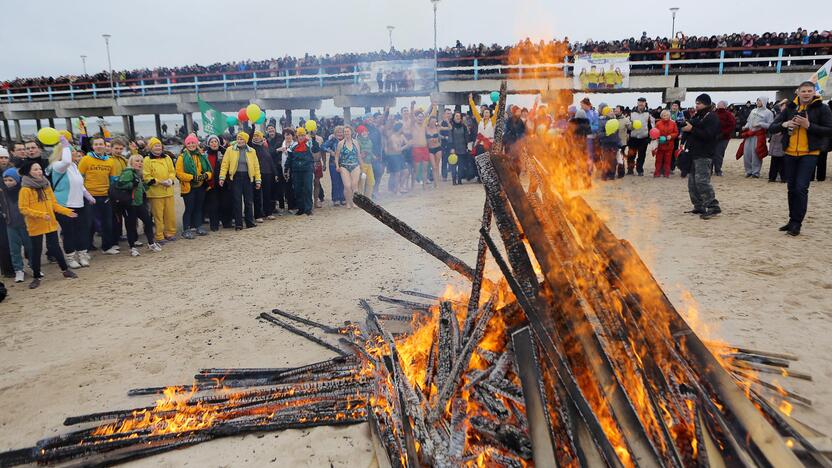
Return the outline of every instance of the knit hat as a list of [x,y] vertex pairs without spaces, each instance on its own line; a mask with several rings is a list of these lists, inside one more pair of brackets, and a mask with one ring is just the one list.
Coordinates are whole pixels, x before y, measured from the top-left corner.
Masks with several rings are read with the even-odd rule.
[[368,131],[367,127],[363,125],[359,125],[356,129],[356,133],[360,134],[358,135],[363,135],[368,133]]
[[253,132],[253,136],[263,138],[264,136],[264,135],[260,130],[256,130]]
[[237,133],[236,137],[238,138],[242,137],[246,143],[249,141],[250,137],[246,132],[241,131]]
[[5,147],[1,146],[0,147],[0,156],[4,156],[9,157],[9,153],[7,149]]
[[587,119],[587,117],[586,112],[582,109],[577,109],[575,113],[574,118],[579,119]]
[[21,177],[16,168],[7,168],[3,173],[3,177],[9,177],[15,180],[18,185],[21,181]]
[[206,140],[206,146],[208,143],[209,145],[211,141],[215,139],[219,144],[220,142],[220,140],[218,136],[216,135],[209,135]]
[[199,144],[199,141],[197,137],[193,134],[189,134],[184,140],[184,144],[187,145],[191,143]]
[[697,96],[696,101],[697,102],[704,104],[702,105],[710,106],[712,103],[711,97],[706,93],[704,93]]
[[305,128],[301,126],[296,129],[296,135],[297,137],[306,136],[307,132]]
[[158,144],[160,145],[163,143],[156,137],[152,137],[148,140],[147,145],[148,150],[154,148],[152,147]]

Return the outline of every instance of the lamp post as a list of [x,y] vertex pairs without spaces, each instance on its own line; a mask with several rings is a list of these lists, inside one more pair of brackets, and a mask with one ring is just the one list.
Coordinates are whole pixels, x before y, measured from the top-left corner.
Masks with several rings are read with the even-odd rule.
[[80,55],[81,61],[82,59],[83,68],[83,72],[86,77],[87,73],[86,62],[87,55]]
[[438,66],[438,60],[437,37],[437,7],[440,0],[430,0],[433,5],[434,23],[434,84],[436,89],[438,90],[438,74],[437,70]]
[[111,92],[111,96],[114,100],[115,98],[114,79],[110,52],[109,41],[112,36],[109,34],[101,34],[105,41],[107,52],[108,63],[110,79]]
[[393,50],[393,46],[392,35],[393,31],[395,28],[396,27],[392,25],[388,25],[387,28],[389,36],[389,44],[390,50]]
[[672,28],[671,38],[672,40],[675,36],[675,21],[677,12],[681,9],[678,7],[671,7],[669,9],[672,15]]

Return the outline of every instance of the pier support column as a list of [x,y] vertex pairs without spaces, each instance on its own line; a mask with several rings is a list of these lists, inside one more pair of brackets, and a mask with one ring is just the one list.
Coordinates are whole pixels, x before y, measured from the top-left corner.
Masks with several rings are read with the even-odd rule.
[[286,109],[285,112],[285,118],[289,127],[293,127],[292,114],[292,109]]
[[35,119],[36,127],[37,130],[40,130],[42,128],[40,119]]
[[129,138],[131,139],[135,139],[136,137],[135,124],[134,120],[134,116],[130,115],[129,117],[128,115],[129,127]]
[[159,114],[154,114],[155,123],[156,135],[157,137],[161,138],[162,136],[161,123],[161,119]]
[[71,133],[73,133],[72,122],[71,118],[65,118],[65,126],[67,131]]
[[50,117],[51,118],[48,118],[49,125],[51,128],[55,128],[54,118]]
[[309,113],[310,117],[311,120],[315,120],[317,121],[316,113],[316,109],[309,109]]
[[369,106],[365,106],[364,109],[364,111],[365,115],[370,114],[371,114],[372,110],[373,109]]
[[128,116],[124,115],[122,118],[123,133],[128,139],[132,139],[132,137],[130,131],[130,124]]
[[22,133],[19,119],[15,119],[14,122],[16,140],[21,141],[22,141]]
[[345,124],[346,125],[350,125],[351,117],[351,107],[344,107],[343,110],[343,117]]

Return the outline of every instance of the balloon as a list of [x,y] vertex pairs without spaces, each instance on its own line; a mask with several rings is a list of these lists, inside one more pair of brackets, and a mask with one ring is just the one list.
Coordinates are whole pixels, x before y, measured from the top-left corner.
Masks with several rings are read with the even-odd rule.
[[614,119],[613,119],[606,121],[605,128],[605,132],[607,136],[609,136],[613,134],[619,130],[619,124],[618,120]]
[[536,131],[537,135],[539,135],[541,136],[545,134],[547,130],[547,126],[543,124],[541,124],[537,126]]
[[263,113],[261,109],[255,104],[249,104],[245,109],[246,116],[247,116],[249,121],[253,122],[257,122],[260,118]]
[[243,108],[238,111],[237,118],[239,122],[245,122],[249,121],[246,108]]
[[262,112],[260,116],[255,122],[256,124],[260,124],[264,123],[266,119],[266,116],[265,112]]
[[666,138],[665,136],[661,136],[658,140],[661,144],[665,143],[667,139]]
[[661,136],[660,131],[659,129],[655,128],[654,128],[650,130],[649,135],[651,139],[657,139]]
[[226,122],[228,126],[235,126],[238,124],[238,120],[236,116],[229,116],[226,118]]
[[56,145],[59,141],[60,135],[58,131],[51,127],[42,127],[37,133],[37,137],[39,141],[43,144],[47,146],[52,146]]
[[493,104],[498,102],[500,97],[500,93],[498,91],[494,91],[490,93],[490,98]]
[[604,107],[603,111],[602,112],[602,116],[608,116],[612,110],[610,107]]
[[455,153],[450,153],[448,157],[448,163],[451,165],[456,165],[458,162],[458,155]]
[[642,128],[643,126],[643,125],[642,121],[638,120],[634,120],[636,121],[633,121],[632,126],[634,130],[638,130]]
[[59,132],[62,136],[63,135],[68,142],[71,142],[73,138],[71,133],[67,130],[66,130]]
[[305,124],[305,129],[309,132],[316,132],[317,130],[317,124],[315,120],[307,120]]

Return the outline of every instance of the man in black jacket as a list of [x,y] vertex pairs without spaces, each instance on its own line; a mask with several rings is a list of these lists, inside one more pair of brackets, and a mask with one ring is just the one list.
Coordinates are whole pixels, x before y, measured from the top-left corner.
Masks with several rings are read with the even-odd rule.
[[789,213],[789,222],[779,229],[793,236],[799,235],[808,204],[808,191],[811,179],[817,165],[819,154],[827,149],[832,135],[832,112],[815,93],[814,83],[807,81],[798,86],[797,96],[775,119],[768,129],[769,133],[784,133],[782,141],[785,155],[783,163],[787,182]]
[[280,150],[283,144],[284,138],[282,134],[277,132],[274,122],[270,122],[266,129],[268,149],[273,162],[276,173],[276,177],[272,189],[272,198],[276,205],[275,211],[278,216],[282,215],[282,210],[286,210],[286,183],[282,162],[283,154]]
[[694,208],[690,213],[699,214],[702,219],[709,219],[722,212],[710,181],[712,165],[717,143],[720,133],[720,124],[717,115],[713,112],[712,101],[708,94],[702,94],[696,98],[696,114],[680,129],[687,134],[686,149],[691,159],[691,166],[688,175],[688,186],[690,198]]

